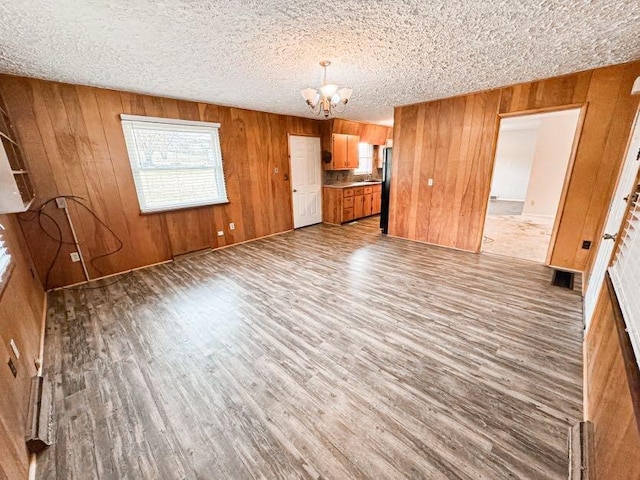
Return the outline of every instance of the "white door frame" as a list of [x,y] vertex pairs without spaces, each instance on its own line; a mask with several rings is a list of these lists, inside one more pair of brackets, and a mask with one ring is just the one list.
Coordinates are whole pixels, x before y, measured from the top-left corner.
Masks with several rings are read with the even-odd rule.
[[589,327],[604,282],[605,274],[610,264],[615,250],[616,238],[624,221],[629,196],[633,193],[640,165],[640,110],[638,108],[629,136],[622,164],[619,171],[614,191],[612,195],[602,233],[602,237],[599,242],[585,291],[583,302],[583,313],[585,332]]
[[291,211],[292,225],[294,229],[302,228],[295,225],[295,200],[294,196],[295,190],[293,186],[294,181],[293,168],[291,154],[291,137],[298,137],[317,138],[320,143],[320,156],[318,159],[318,164],[320,172],[320,201],[319,205],[320,213],[320,219],[318,223],[322,223],[323,207],[323,178],[322,180],[323,171],[321,163],[322,147],[322,139],[321,135],[300,133],[288,133],[288,141],[287,141],[289,165],[289,179],[291,187]]

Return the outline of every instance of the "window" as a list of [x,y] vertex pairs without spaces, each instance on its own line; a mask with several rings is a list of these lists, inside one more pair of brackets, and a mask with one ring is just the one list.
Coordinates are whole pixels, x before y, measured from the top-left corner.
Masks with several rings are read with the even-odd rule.
[[125,115],[121,115],[122,125],[141,211],[148,213],[223,203],[228,202],[226,191],[218,130],[219,124],[203,122]]
[[373,150],[373,146],[369,144],[365,143],[359,143],[359,164],[358,168],[354,170],[354,174],[372,174]]
[[8,278],[10,272],[11,262],[11,256],[8,251],[5,244],[3,232],[4,232],[4,227],[0,223],[0,294],[1,294]]
[[618,298],[623,316],[635,355],[640,367],[640,230],[640,187],[639,185],[621,232],[622,236],[617,248],[613,263],[609,270],[612,282]]

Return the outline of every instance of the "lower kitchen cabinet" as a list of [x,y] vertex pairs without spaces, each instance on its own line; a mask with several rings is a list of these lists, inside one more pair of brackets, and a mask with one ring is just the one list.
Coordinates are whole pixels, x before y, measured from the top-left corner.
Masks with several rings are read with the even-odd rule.
[[381,207],[381,184],[374,184],[367,186],[359,186],[339,188],[328,187],[324,187],[323,196],[323,215],[325,223],[340,224],[361,218],[380,213]]
[[354,218],[362,218],[364,215],[364,206],[363,195],[358,195],[353,197],[354,199],[354,209],[353,207],[354,214]]
[[377,191],[372,193],[372,214],[377,214],[381,213],[381,191]]

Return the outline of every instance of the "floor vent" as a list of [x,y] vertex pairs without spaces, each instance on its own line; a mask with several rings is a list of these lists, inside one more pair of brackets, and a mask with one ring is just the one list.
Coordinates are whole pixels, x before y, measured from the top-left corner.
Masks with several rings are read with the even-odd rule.
[[53,398],[50,384],[47,380],[46,376],[36,376],[32,378],[27,425],[27,432],[25,438],[28,450],[32,453],[38,453],[43,450],[52,443],[52,433],[51,429],[52,411],[52,404]]
[[590,480],[595,479],[593,425],[592,423],[588,421],[578,423],[570,428],[568,446],[569,473],[568,480]]
[[553,270],[552,285],[573,290],[574,286],[575,273],[571,272],[558,270]]

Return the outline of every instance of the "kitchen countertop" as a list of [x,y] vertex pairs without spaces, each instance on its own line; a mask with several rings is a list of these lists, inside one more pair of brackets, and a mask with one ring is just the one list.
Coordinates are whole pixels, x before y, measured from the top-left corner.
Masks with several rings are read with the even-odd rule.
[[336,188],[340,189],[345,188],[356,187],[367,186],[378,185],[382,183],[381,181],[361,181],[357,182],[344,182],[332,184],[325,184],[324,187],[331,188]]

